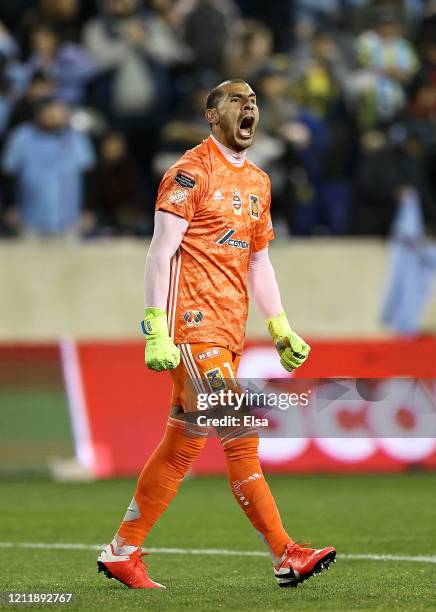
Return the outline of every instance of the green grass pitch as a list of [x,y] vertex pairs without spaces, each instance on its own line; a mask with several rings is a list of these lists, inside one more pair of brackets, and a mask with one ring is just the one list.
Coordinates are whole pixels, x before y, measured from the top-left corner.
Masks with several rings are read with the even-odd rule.
[[[132,591],[117,582],[108,580],[96,570],[96,551],[44,549],[6,548],[6,542],[78,543],[91,545],[108,542],[116,528],[132,495],[134,482],[129,480],[107,481],[85,484],[58,484],[41,480],[0,481],[1,518],[0,525],[0,591],[74,592],[77,600],[70,606],[52,606],[51,609],[102,610],[216,611],[347,610],[436,610],[436,563],[393,560],[351,559],[346,554],[388,554],[396,556],[436,556],[436,474],[411,473],[397,476],[289,476],[268,478],[284,522],[294,539],[312,542],[315,546],[336,545],[339,561],[320,576],[312,578],[296,589],[280,589],[276,586],[268,557],[154,553],[148,559],[151,577],[167,586],[167,591]],[[147,545],[154,548],[220,549],[255,551],[265,550],[232,496],[224,478],[187,479],[169,510],[150,534]]]

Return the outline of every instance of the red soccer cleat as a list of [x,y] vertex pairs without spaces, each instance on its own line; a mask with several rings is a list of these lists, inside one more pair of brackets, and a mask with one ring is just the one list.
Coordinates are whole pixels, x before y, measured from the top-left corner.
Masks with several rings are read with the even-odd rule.
[[306,548],[290,541],[287,546],[284,556],[278,565],[274,566],[274,572],[277,582],[280,587],[295,587],[312,576],[321,573],[324,569],[328,569],[331,562],[335,562],[336,552],[335,548],[331,547],[319,549]]
[[167,588],[162,585],[151,580],[148,575],[147,571],[147,567],[142,560],[142,556],[148,553],[143,553],[139,546],[134,552],[129,555],[115,555],[112,545],[107,545],[97,559],[98,572],[103,571],[108,579],[116,579],[128,587],[134,589],[161,588]]

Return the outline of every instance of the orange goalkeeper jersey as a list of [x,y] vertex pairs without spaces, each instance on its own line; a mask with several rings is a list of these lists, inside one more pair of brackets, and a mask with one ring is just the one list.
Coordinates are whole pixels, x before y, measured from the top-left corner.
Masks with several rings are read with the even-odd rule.
[[238,354],[242,352],[248,309],[248,267],[251,253],[264,249],[274,237],[270,214],[270,181],[268,175],[248,160],[239,168],[231,165],[212,140],[209,138],[196,147],[186,152],[166,173],[160,185],[155,210],[168,211],[185,219],[190,223],[178,250],[172,259],[167,307],[169,332],[175,343],[210,342],[225,347]]

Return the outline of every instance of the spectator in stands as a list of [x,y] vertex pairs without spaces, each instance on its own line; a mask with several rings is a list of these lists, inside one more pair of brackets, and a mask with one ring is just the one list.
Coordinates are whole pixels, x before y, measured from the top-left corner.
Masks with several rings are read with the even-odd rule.
[[16,103],[10,117],[8,128],[11,129],[20,123],[27,121],[31,121],[33,117],[35,105],[41,100],[55,95],[57,90],[57,84],[55,80],[42,72],[35,72],[31,77],[25,94]]
[[16,200],[19,219],[19,227],[21,235],[57,236],[78,233],[82,201],[82,191],[83,175],[94,165],[94,153],[88,138],[83,134],[76,131],[69,126],[69,109],[65,103],[56,98],[49,98],[39,102],[35,110],[34,121],[21,124],[13,130],[5,146],[2,163],[2,170],[16,180]]
[[409,186],[416,190],[419,198],[426,234],[436,238],[436,193],[434,189],[434,168],[430,164],[432,157],[429,156],[428,148],[428,141],[422,135],[422,129],[413,124],[409,124],[406,128],[406,134],[398,155],[398,162],[399,174],[403,185]]
[[273,37],[272,33],[262,22],[252,19],[245,19],[240,22],[240,26],[236,36],[229,41],[226,52],[226,58],[224,71],[227,78],[242,78],[248,82],[255,78],[259,72],[270,58],[273,52]]
[[0,56],[4,59],[9,59],[13,57],[17,54],[18,49],[16,43],[14,39],[4,24],[0,20]]
[[239,10],[233,0],[194,0],[193,7],[186,16],[184,29],[186,41],[193,53],[194,61],[194,68],[199,71],[213,71],[218,75],[222,73],[227,46],[237,33],[239,18]]
[[[262,112],[262,122],[261,127],[275,137],[287,140],[293,137],[293,132],[287,130],[290,122],[296,121],[300,110],[296,101],[291,96],[291,89],[289,75],[289,64],[285,56],[275,56],[265,65],[258,75],[256,92],[258,96]],[[310,136],[306,139],[303,139],[305,144],[309,141]]]
[[9,124],[10,118],[13,108],[13,102],[12,97],[10,94],[6,72],[6,61],[0,55],[0,138],[5,132]]
[[301,57],[300,61],[294,63],[292,73],[297,82],[295,93],[302,105],[319,116],[326,116],[331,114],[341,98],[342,94],[342,84],[346,77],[346,67],[340,50],[330,31],[319,29],[314,33],[309,42],[305,56]]
[[6,26],[15,32],[16,27],[19,22],[21,17],[26,10],[29,6],[29,0],[2,0],[0,7],[0,18]]
[[58,30],[65,24],[71,24],[75,22],[79,16],[80,6],[80,0],[39,0],[39,9],[42,19],[46,21],[51,21],[56,26]]
[[180,32],[181,27],[183,25],[174,0],[146,0],[145,7],[144,17],[152,42],[150,46],[156,60],[168,67],[176,66],[189,61],[192,57],[191,53],[183,41]]
[[433,194],[434,199],[436,200],[436,173],[433,171],[436,166],[436,26],[434,32],[435,36],[424,41],[422,49],[423,54],[422,59],[422,68],[416,80],[411,97],[409,110],[408,125],[413,128],[415,132],[419,137],[426,149],[425,154],[428,178]]
[[327,29],[336,35],[340,29],[350,29],[350,24],[353,18],[353,14],[357,7],[368,4],[368,0],[296,0],[292,3],[294,16],[295,34],[296,45],[301,45],[310,40],[316,30],[320,28]]
[[398,166],[396,162],[395,153],[385,133],[379,130],[367,131],[361,138],[360,152],[355,180],[355,188],[354,192],[355,206],[352,227],[354,233],[362,235],[378,235],[386,236],[391,225],[396,206],[396,196],[399,186]]
[[238,5],[241,10],[243,15],[250,20],[254,20],[263,24],[272,34],[273,47],[273,51],[279,53],[285,53],[289,52],[292,42],[292,27],[293,13],[295,2],[288,0],[275,0],[272,2],[265,2],[265,0],[237,0]]
[[388,327],[399,334],[408,335],[419,333],[426,307],[434,294],[434,287],[436,276],[436,241],[426,235],[425,221],[419,191],[411,185],[404,184],[398,194],[398,208],[390,232],[390,252],[388,273],[385,284],[381,316],[382,322]]
[[[436,0],[424,0],[420,7],[421,11],[420,19],[419,40],[423,37],[427,38],[427,36],[431,38],[431,34],[434,33],[436,25]],[[420,0],[414,0],[417,2]]]
[[80,0],[38,0],[37,3],[22,14],[18,30],[18,34],[22,50],[26,57],[30,51],[30,43],[33,30],[41,24],[47,24],[57,32],[62,42],[78,42],[80,29]]
[[[427,224],[436,192],[436,106],[436,0],[270,0],[132,0],[0,0],[0,27],[0,134],[6,135],[23,121],[35,127],[32,108],[41,99],[55,94],[74,106],[86,104],[90,113],[74,113],[72,121],[92,124],[97,139],[106,130],[121,132],[126,137],[128,154],[113,162],[102,152],[121,148],[121,136],[109,136],[102,150],[97,175],[128,173],[134,156],[148,189],[153,178],[167,169],[175,156],[208,135],[202,116],[204,91],[226,77],[241,76],[255,85],[263,117],[250,158],[271,173],[274,214],[280,213],[293,234],[308,235],[322,233],[343,234],[349,226],[349,210],[353,201],[352,233],[385,235],[397,209],[398,179],[406,169],[420,180],[408,182],[417,190]],[[117,218],[110,212],[100,218],[115,233],[138,232],[136,225]],[[0,199],[11,202],[0,176]],[[117,210],[118,205],[105,203],[100,209]],[[98,201],[107,202],[108,192],[99,192]],[[397,145],[401,139],[408,143],[403,149]],[[83,40],[86,51],[78,43]]]
[[96,89],[96,103],[108,114],[111,119],[127,136],[130,147],[143,167],[147,167],[154,150],[160,123],[168,110],[170,98],[170,86],[167,66],[178,59],[169,54],[163,43],[160,28],[153,27],[156,21],[145,16],[138,0],[104,0],[102,13],[86,25],[84,31],[84,41],[99,69],[99,79]]
[[87,85],[94,75],[96,68],[91,56],[80,45],[73,43],[62,43],[56,30],[48,24],[39,24],[31,33],[31,55],[25,66],[29,78],[36,72],[42,72],[57,81],[57,96],[70,105],[80,104],[84,99]]
[[275,213],[279,212],[286,219],[290,232],[299,235],[310,235],[315,227],[320,224],[317,197],[317,188],[321,167],[321,157],[328,142],[328,133],[324,121],[300,106],[295,98],[291,98],[287,65],[276,60],[263,70],[258,81],[259,104],[261,109],[263,129],[282,143],[285,149],[280,164],[275,163],[275,172],[280,168],[280,172],[276,174],[274,201]]
[[128,150],[126,141],[122,133],[115,131],[110,131],[104,135],[100,143],[97,168],[92,172],[90,179],[91,186],[89,207],[94,210],[104,233],[109,233],[117,235],[143,235],[150,232],[151,224],[146,208],[145,185],[138,167],[132,158]]
[[380,123],[391,121],[405,105],[406,98],[405,87],[411,80],[418,69],[419,65],[418,58],[412,45],[403,35],[399,21],[394,10],[386,5],[376,11],[376,22],[373,28],[361,34],[356,41],[357,58],[360,69],[352,85],[352,90],[358,97],[358,104],[360,108],[358,112],[360,122],[363,127],[371,127]]
[[205,101],[211,88],[205,79],[192,86],[192,90],[184,104],[180,105],[178,111],[164,127],[161,136],[161,145],[165,150],[174,152],[174,155],[178,157],[186,150],[195,146],[204,139],[209,136],[210,131],[204,120],[204,116]]
[[410,121],[422,126],[422,135],[428,144],[436,144],[436,38],[423,41],[422,47],[422,64],[411,89],[409,112]]
[[343,86],[347,79],[348,69],[342,50],[330,31],[318,28],[308,42],[305,55],[293,63],[293,75],[294,79],[293,94],[303,109],[318,120],[318,132],[324,132],[326,139],[319,157],[318,171],[313,177],[316,190],[316,213],[314,221],[318,231],[334,234],[344,234],[348,229],[351,206],[350,158],[352,151],[353,123],[346,109]]
[[0,137],[4,134],[7,129],[11,113],[13,109],[14,95],[11,85],[9,75],[9,62],[18,54],[18,49],[14,39],[4,24],[0,20]]

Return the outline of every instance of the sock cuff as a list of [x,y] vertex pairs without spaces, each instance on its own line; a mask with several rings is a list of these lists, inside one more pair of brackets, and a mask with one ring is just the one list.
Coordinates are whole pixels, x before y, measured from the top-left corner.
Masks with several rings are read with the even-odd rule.
[[204,439],[209,435],[210,428],[202,427],[194,423],[172,417],[170,416],[167,423],[167,429],[173,430],[179,434],[191,439],[193,438]]
[[259,436],[257,431],[253,428],[247,427],[241,427],[236,429],[229,432],[223,432],[223,435],[220,436],[222,447],[226,450],[233,446],[239,446],[243,445],[248,447],[249,446],[258,447],[259,440]]

